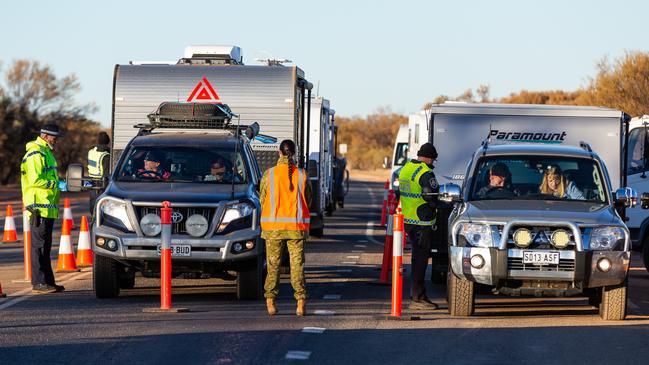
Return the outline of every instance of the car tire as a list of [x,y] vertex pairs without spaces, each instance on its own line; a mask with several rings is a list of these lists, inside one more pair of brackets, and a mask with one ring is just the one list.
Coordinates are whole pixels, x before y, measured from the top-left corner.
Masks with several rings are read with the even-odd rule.
[[93,266],[93,288],[96,298],[102,299],[118,297],[120,292],[119,274],[120,264],[116,261],[107,257],[96,255]]
[[260,258],[255,258],[251,264],[238,272],[236,283],[237,295],[237,299],[242,300],[257,300],[261,299],[263,293],[264,277],[264,261]]
[[601,318],[605,320],[622,320],[626,318],[627,300],[628,279],[625,279],[624,282],[618,285],[610,286],[606,286],[601,289],[601,302],[599,306],[599,313]]
[[448,273],[447,292],[448,311],[451,317],[455,317],[459,316],[464,317],[470,316],[474,314],[475,292],[474,283],[465,279],[460,278],[455,275],[449,267]]
[[310,231],[310,235],[316,237],[321,238],[324,234],[324,228],[322,227],[318,228],[312,229]]

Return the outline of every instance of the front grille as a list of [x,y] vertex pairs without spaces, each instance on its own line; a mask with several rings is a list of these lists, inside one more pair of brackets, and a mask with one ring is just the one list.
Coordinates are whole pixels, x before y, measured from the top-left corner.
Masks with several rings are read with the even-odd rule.
[[558,265],[544,265],[524,264],[522,258],[516,257],[508,257],[508,270],[514,270],[521,271],[519,270],[532,271],[548,271],[571,272],[575,272],[575,263],[574,259],[560,259]]
[[[185,224],[188,217],[195,214],[199,214],[206,218],[209,224],[211,224],[211,220],[214,214],[215,208],[198,208],[179,207],[175,208],[172,208],[172,218],[174,212],[182,214],[182,218],[177,222],[172,223],[172,234],[182,234],[187,233]],[[147,214],[153,214],[160,215],[160,207],[135,207],[138,215],[138,220]]]

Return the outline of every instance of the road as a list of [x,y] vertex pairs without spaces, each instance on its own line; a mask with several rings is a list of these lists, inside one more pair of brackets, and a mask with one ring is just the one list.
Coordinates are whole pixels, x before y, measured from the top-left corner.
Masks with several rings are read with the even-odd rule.
[[[0,364],[46,363],[143,363],[280,364],[289,362],[328,364],[370,363],[547,364],[646,363],[649,358],[649,275],[643,268],[640,258],[634,253],[630,281],[629,315],[626,321],[607,322],[600,319],[595,309],[582,298],[558,299],[524,298],[484,295],[478,297],[476,315],[470,318],[452,318],[447,315],[444,286],[428,285],[429,295],[441,308],[430,312],[410,312],[404,299],[404,321],[389,320],[390,287],[371,285],[378,279],[385,230],[378,227],[382,183],[352,182],[345,208],[328,218],[324,238],[310,240],[307,249],[308,316],[302,318],[294,316],[295,304],[287,275],[283,277],[279,305],[280,315],[267,317],[263,301],[237,302],[233,282],[214,280],[174,280],[173,306],[190,308],[190,313],[145,314],[142,309],[160,306],[158,280],[137,277],[136,289],[123,291],[118,299],[96,300],[92,291],[91,271],[56,275],[67,288],[64,293],[36,296],[29,295],[29,284],[22,282],[22,250],[20,244],[0,244],[0,281],[8,298],[0,300]],[[82,196],[72,203],[76,221],[86,210],[86,202]],[[409,258],[406,254],[405,269],[409,270]],[[406,277],[404,293],[408,293],[408,281]],[[52,257],[56,261],[56,248]]]

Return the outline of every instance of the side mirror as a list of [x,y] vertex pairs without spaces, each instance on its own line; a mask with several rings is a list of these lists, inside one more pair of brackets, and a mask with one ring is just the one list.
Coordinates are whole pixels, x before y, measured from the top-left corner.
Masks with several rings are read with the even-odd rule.
[[383,161],[382,167],[385,169],[390,168],[390,163],[389,158],[388,156],[384,156]]
[[[629,187],[624,188],[620,188],[616,190],[615,195],[615,201],[616,205],[623,206],[628,208],[633,207],[637,204],[638,197],[637,196],[637,192],[633,189]],[[643,196],[644,198],[644,193]]]
[[66,180],[68,187],[68,191],[73,192],[78,192],[82,191],[83,183],[83,175],[84,169],[83,165],[79,164],[69,164],[66,174]]
[[447,183],[449,184],[444,184],[440,185],[439,189],[438,200],[445,202],[458,202],[462,200],[461,195],[461,187],[457,185],[452,183]]
[[649,193],[645,192],[641,194],[641,208],[644,209],[649,209]]

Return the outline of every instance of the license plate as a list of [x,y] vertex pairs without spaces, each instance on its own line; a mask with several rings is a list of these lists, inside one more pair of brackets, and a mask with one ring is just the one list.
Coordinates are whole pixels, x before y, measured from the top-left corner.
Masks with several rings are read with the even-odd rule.
[[553,251],[523,251],[523,264],[544,265],[548,265],[552,264],[556,265],[559,264],[559,252]]
[[[171,244],[171,250],[172,256],[191,256],[191,245],[175,245]],[[158,244],[157,249],[158,254],[160,254],[161,250],[161,246],[159,245]]]

